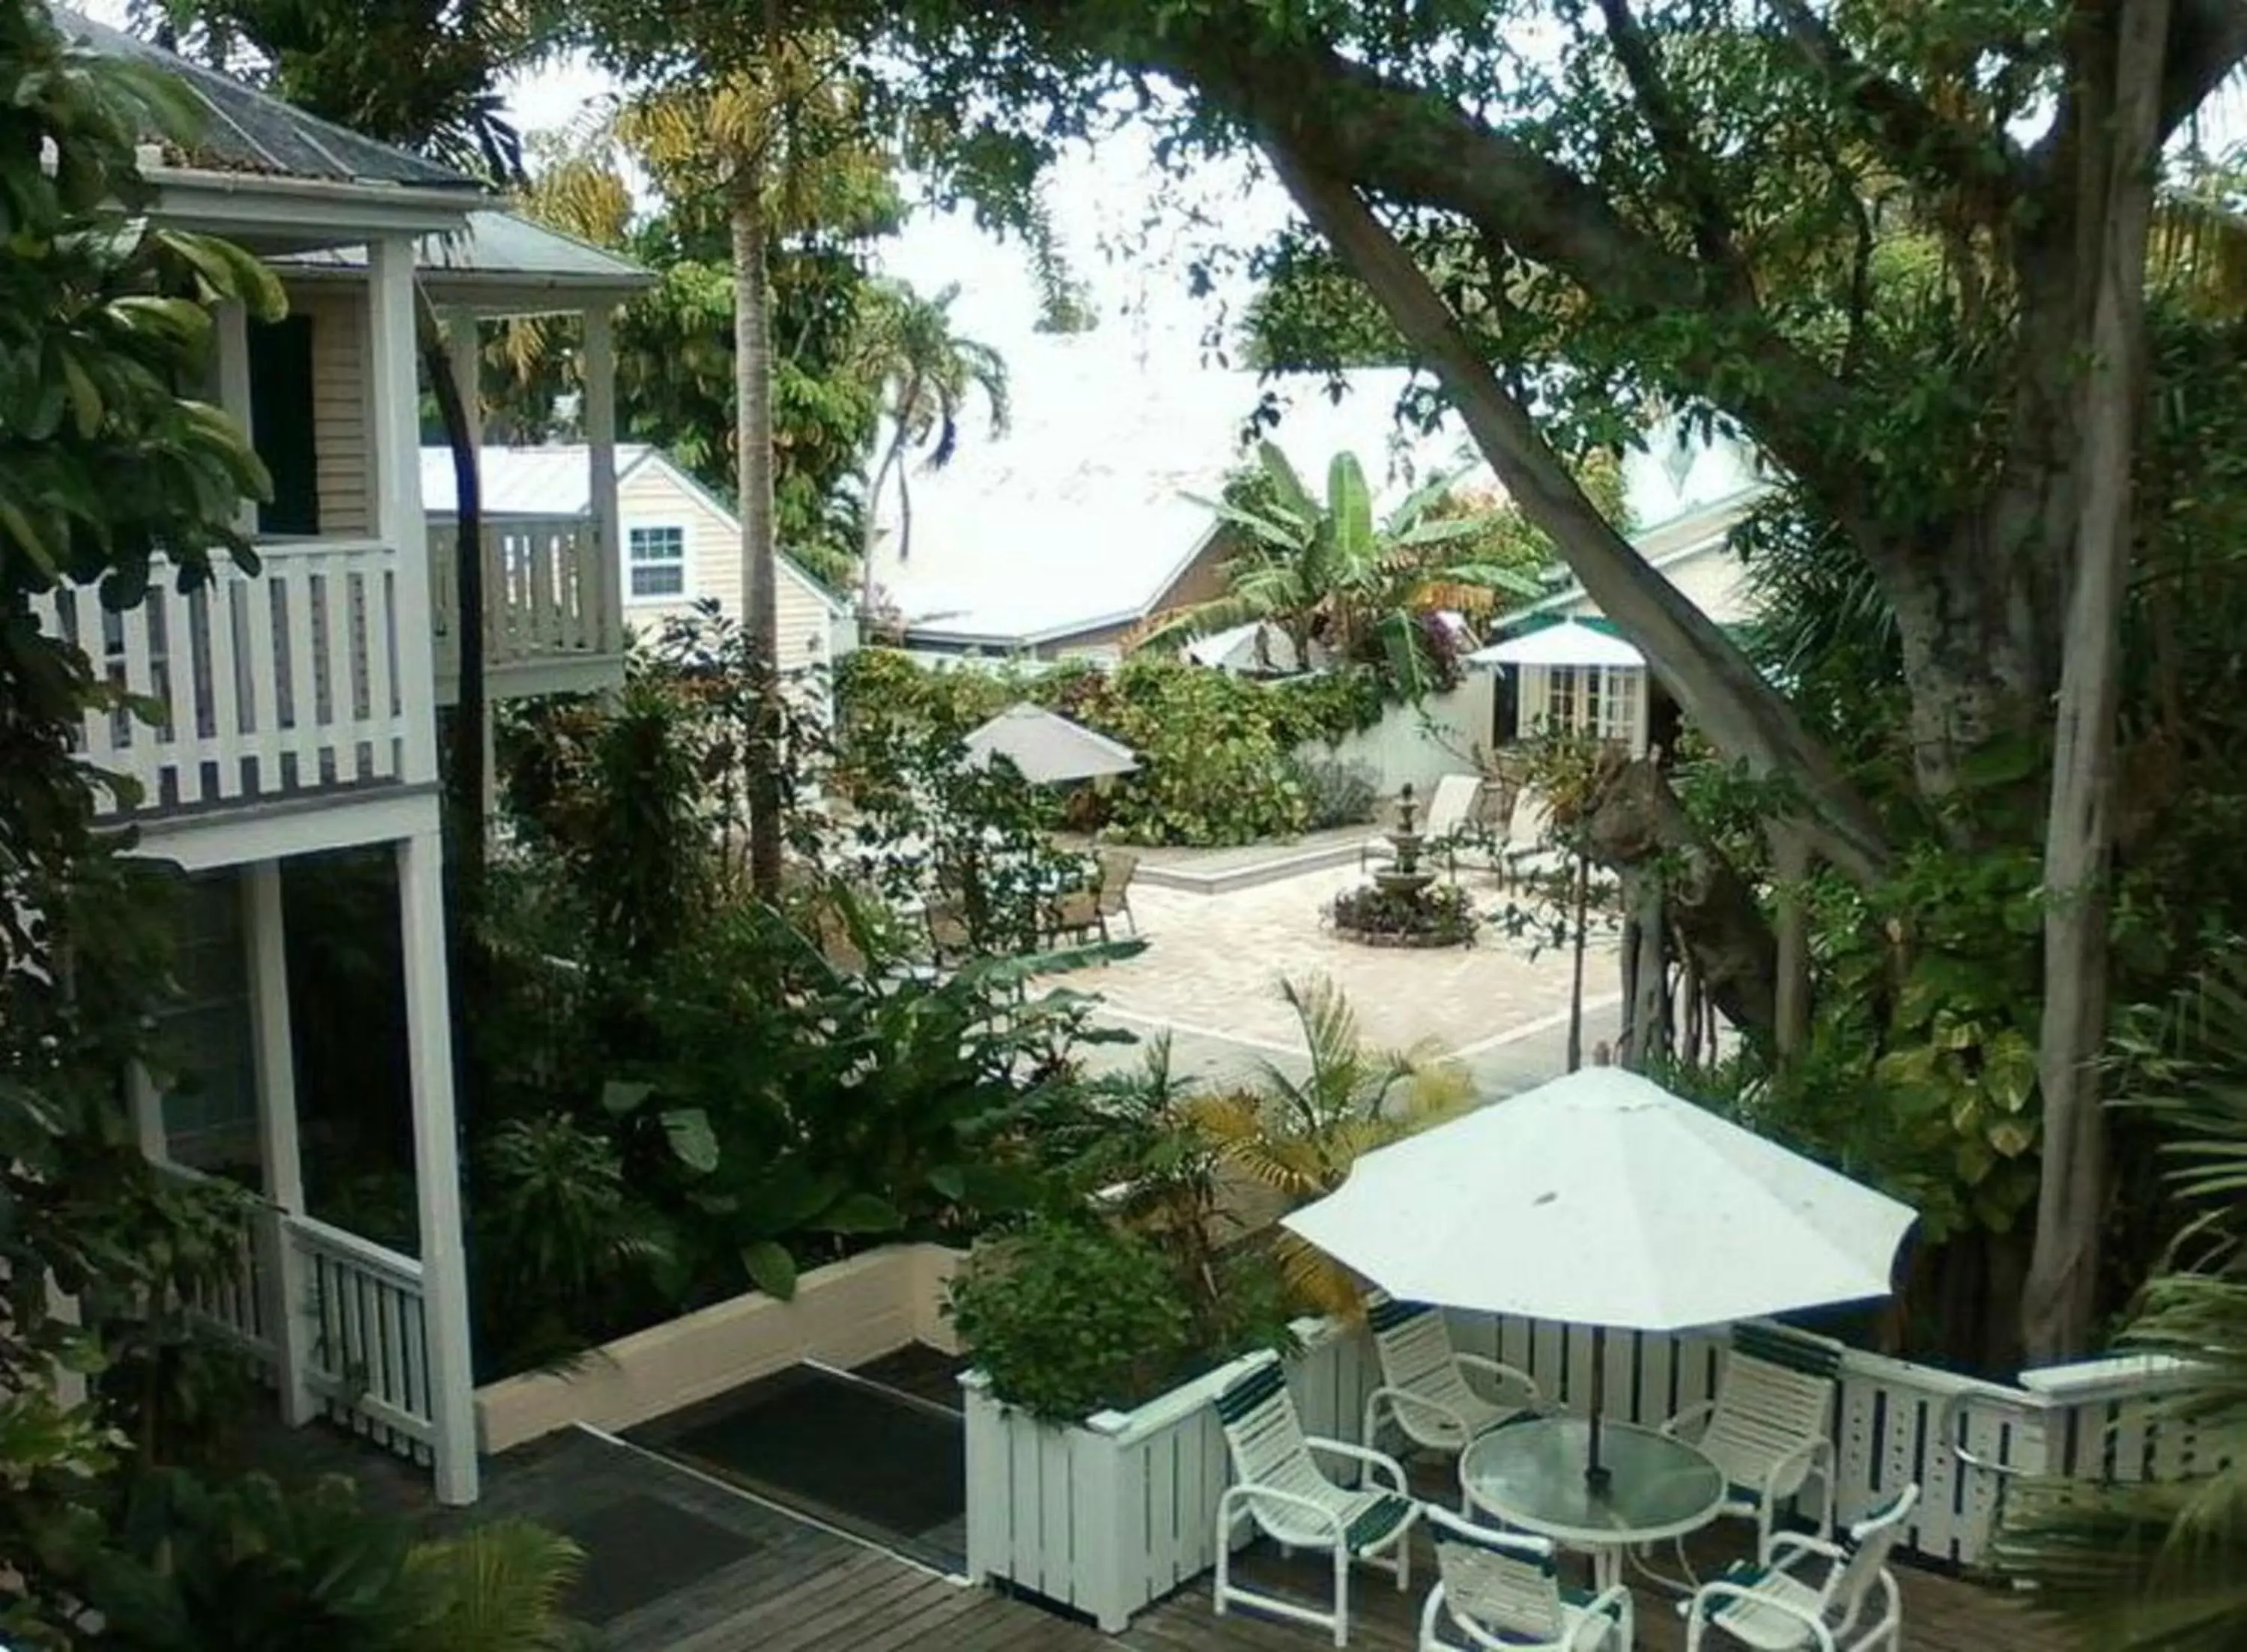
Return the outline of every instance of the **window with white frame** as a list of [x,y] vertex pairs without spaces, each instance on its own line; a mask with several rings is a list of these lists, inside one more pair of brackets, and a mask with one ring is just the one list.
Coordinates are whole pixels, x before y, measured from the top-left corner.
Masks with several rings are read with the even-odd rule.
[[1545,698],[1541,724],[1547,730],[1595,738],[1636,751],[1638,741],[1643,669],[1633,667],[1602,666],[1557,666],[1546,669]]
[[631,527],[627,536],[627,592],[632,599],[663,599],[684,596],[686,590],[685,529],[677,526]]

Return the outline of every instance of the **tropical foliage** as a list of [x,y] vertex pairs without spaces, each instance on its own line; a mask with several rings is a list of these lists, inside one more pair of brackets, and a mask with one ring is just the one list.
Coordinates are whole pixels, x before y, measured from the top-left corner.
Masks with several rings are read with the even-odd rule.
[[[1389,1051],[1365,1043],[1349,1000],[1323,976],[1306,982],[1283,981],[1277,989],[1297,1017],[1308,1054],[1308,1068],[1300,1077],[1276,1062],[1263,1061],[1255,1085],[1196,1102],[1189,1116],[1226,1164],[1273,1191],[1288,1209],[1339,1188],[1358,1157],[1460,1110],[1472,1098],[1471,1084],[1464,1068],[1432,1048]],[[1320,1312],[1350,1317],[1363,1311],[1363,1287],[1356,1276],[1314,1247],[1283,1231],[1274,1242],[1293,1294]]]
[[1138,754],[1139,768],[1101,788],[1077,788],[1061,805],[1068,824],[1123,842],[1207,845],[1247,843],[1363,816],[1370,796],[1346,774],[1320,774],[1320,749],[1379,720],[1385,702],[1382,682],[1369,669],[1342,670],[1267,683],[1185,664],[1142,650],[1112,674],[1081,666],[1041,671],[929,670],[894,650],[866,649],[843,662],[835,677],[838,719],[836,782],[851,795],[878,795],[897,785],[902,754],[940,751],[1011,703],[1028,699],[1126,743]]
[[2157,1420],[2195,1430],[2194,1467],[2182,1478],[2149,1485],[2035,1484],[2014,1489],[1996,1560],[2002,1570],[2035,1584],[2043,1608],[2073,1622],[2098,1646],[2127,1652],[2216,1652],[2247,1637],[2247,1259],[2241,1221],[2247,1205],[2247,957],[2236,950],[2223,957],[2155,1037],[2134,1041],[2123,1091],[2126,1102],[2158,1119],[2170,1191],[2192,1217],[2176,1239],[2168,1269],[2148,1284],[2119,1342],[2126,1351],[2175,1363],[2175,1379],[2152,1409]]
[[1506,598],[1533,597],[1540,589],[1532,572],[1513,563],[1472,559],[1462,553],[1488,537],[1496,522],[1491,515],[1445,513],[1464,472],[1441,472],[1407,493],[1384,517],[1376,519],[1372,491],[1356,456],[1339,452],[1330,461],[1323,497],[1312,495],[1281,449],[1268,440],[1259,446],[1257,468],[1228,501],[1204,502],[1239,543],[1226,565],[1226,595],[1157,618],[1143,634],[1142,645],[1157,645],[1248,623],[1271,623],[1287,637],[1299,666],[1313,660],[1315,648],[1336,659],[1380,668],[1401,694],[1412,699],[1455,683],[1456,671],[1430,622],[1443,611],[1484,616]]

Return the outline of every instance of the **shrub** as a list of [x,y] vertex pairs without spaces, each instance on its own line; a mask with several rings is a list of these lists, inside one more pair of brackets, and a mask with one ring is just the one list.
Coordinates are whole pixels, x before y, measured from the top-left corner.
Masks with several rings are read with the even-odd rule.
[[1469,944],[1474,937],[1478,921],[1467,892],[1454,885],[1438,885],[1416,893],[1383,890],[1376,884],[1366,884],[1336,896],[1328,911],[1335,927],[1367,936],[1402,942],[1410,940],[1433,945]]
[[1169,1259],[1152,1243],[1117,1229],[1092,1223],[1049,1221],[1032,1226],[1002,1252],[980,1254],[951,1285],[949,1312],[1000,1398],[1045,1420],[1075,1423],[1103,1409],[1128,1409],[1161,1392],[1181,1375],[1192,1355],[1192,1319]]
[[1315,830],[1371,822],[1379,792],[1376,772],[1364,763],[1328,761],[1298,761],[1298,781],[1306,798],[1308,829]]

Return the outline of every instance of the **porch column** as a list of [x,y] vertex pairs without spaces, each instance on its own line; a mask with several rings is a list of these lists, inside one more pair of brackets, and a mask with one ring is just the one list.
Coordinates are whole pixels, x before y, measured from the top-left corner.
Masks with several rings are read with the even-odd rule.
[[318,1333],[312,1281],[289,1232],[290,1219],[305,1214],[279,863],[266,860],[244,868],[242,882],[242,924],[246,954],[260,1156],[264,1196],[270,1208],[256,1236],[267,1290],[262,1314],[275,1343],[282,1413],[289,1426],[300,1426],[318,1415],[319,1403],[306,1382]]
[[406,713],[403,778],[409,782],[430,782],[437,778],[429,553],[420,485],[420,415],[413,239],[392,236],[370,241],[367,247],[370,307],[368,371],[369,435],[373,449],[373,506],[377,537],[397,552],[398,666]]
[[441,886],[441,837],[434,829],[399,841],[396,850],[401,921],[423,1302],[434,1437],[433,1451],[436,1495],[441,1504],[474,1503],[478,1493],[469,1323],[463,1238]]
[[615,372],[611,310],[598,304],[584,313],[583,399],[584,425],[589,452],[592,527],[597,538],[595,561],[600,634],[606,652],[622,650],[622,570],[625,551],[617,486]]
[[[220,406],[237,427],[246,442],[253,433],[253,409],[247,311],[240,300],[225,300],[216,307],[216,341],[217,393]],[[236,526],[253,536],[257,529],[257,502],[244,496],[236,512]]]
[[[460,391],[468,440],[480,464],[484,436],[480,391],[482,363],[480,324],[473,311],[454,311],[447,317],[446,333],[453,379]],[[481,737],[483,748],[484,794],[481,817],[488,823],[497,818],[498,790],[495,748],[495,700],[488,691],[485,695]],[[487,589],[484,597],[487,623],[504,593]],[[488,514],[482,531],[489,543],[490,529]],[[487,555],[484,565],[493,567],[500,559]]]
[[167,1131],[165,1120],[162,1096],[145,1063],[136,1061],[128,1063],[126,1078],[127,1100],[138,1143],[143,1156],[152,1164],[163,1164],[169,1162]]

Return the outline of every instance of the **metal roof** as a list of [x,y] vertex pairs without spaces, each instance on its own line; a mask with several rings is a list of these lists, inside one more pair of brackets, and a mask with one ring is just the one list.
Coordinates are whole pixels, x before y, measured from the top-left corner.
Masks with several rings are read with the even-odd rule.
[[473,179],[395,147],[369,139],[312,115],[219,72],[71,10],[56,7],[51,14],[62,32],[97,54],[150,63],[182,81],[206,113],[204,130],[186,147],[165,140],[172,164],[206,169],[345,183],[371,183],[478,193],[483,187]]
[[[653,283],[653,276],[629,261],[584,241],[494,207],[470,211],[465,230],[424,236],[416,249],[417,268],[437,286],[455,277],[463,288],[560,288],[631,292]],[[274,260],[283,268],[356,270],[365,267],[365,249],[356,245],[310,250]]]

